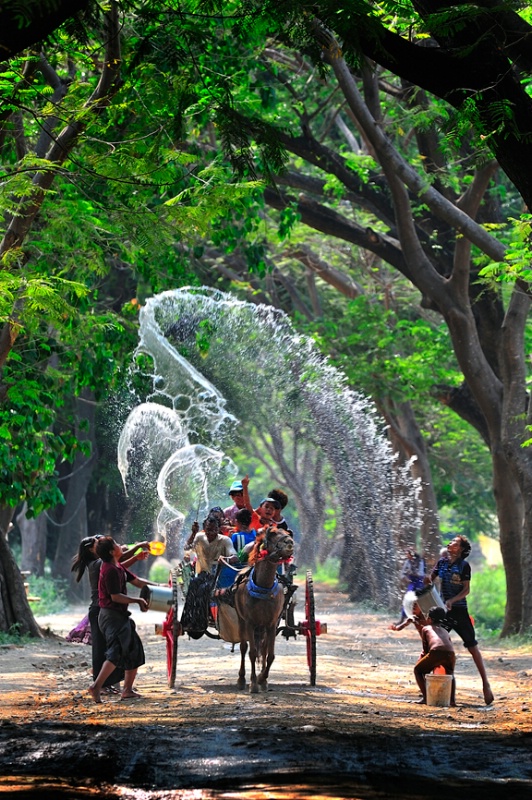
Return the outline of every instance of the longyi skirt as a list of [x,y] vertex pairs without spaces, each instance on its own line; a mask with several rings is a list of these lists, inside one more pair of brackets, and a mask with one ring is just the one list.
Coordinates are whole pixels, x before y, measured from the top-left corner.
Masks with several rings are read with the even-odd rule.
[[145,664],[145,655],[141,640],[137,633],[135,624],[131,617],[113,609],[101,608],[99,613],[98,622],[101,631],[105,638],[106,644],[105,658],[117,667],[127,670],[133,670]]

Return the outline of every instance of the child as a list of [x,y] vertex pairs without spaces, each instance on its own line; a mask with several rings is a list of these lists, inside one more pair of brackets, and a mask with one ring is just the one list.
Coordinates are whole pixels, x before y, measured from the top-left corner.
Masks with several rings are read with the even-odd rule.
[[445,673],[453,677],[452,683],[450,705],[455,707],[455,686],[454,671],[456,658],[453,646],[448,632],[439,624],[446,619],[445,610],[436,607],[429,610],[427,622],[423,626],[421,632],[423,651],[421,656],[414,668],[414,676],[424,698],[418,702],[426,705],[426,685],[425,676],[437,667],[441,666],[445,669]]
[[475,635],[474,625],[469,614],[467,603],[467,597],[470,591],[471,573],[471,568],[466,559],[471,551],[471,544],[465,535],[457,535],[449,543],[447,547],[447,558],[440,559],[432,571],[430,578],[426,577],[425,581],[429,583],[437,578],[441,579],[441,593],[448,611],[446,619],[446,627],[450,630],[454,630],[463,641],[464,646],[471,654],[482,681],[484,699],[487,706],[494,702],[494,696],[490,686],[482,656]]
[[245,508],[239,510],[235,516],[235,522],[236,532],[232,534],[231,539],[234,548],[237,553],[241,563],[247,560],[247,553],[243,559],[243,548],[247,545],[254,542],[257,534],[255,529],[250,528],[251,519],[252,517],[251,512]]
[[261,526],[275,525],[275,514],[281,507],[278,501],[270,497],[265,497],[255,511],[259,518]]
[[273,489],[268,493],[268,497],[280,504],[278,509],[277,507],[273,516],[273,521],[277,527],[289,531],[289,526],[283,514],[284,509],[288,503],[288,496],[282,489]]

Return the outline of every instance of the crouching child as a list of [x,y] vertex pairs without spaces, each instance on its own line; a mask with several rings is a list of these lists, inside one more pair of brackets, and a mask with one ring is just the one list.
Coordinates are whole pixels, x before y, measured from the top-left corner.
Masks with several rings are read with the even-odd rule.
[[421,656],[414,668],[414,677],[424,698],[418,702],[427,704],[426,675],[431,672],[437,667],[443,667],[446,674],[452,676],[452,681],[450,705],[455,707],[455,682],[454,673],[456,657],[448,631],[440,625],[446,619],[446,614],[443,609],[435,607],[429,610],[426,623],[422,627],[421,634],[423,649]]

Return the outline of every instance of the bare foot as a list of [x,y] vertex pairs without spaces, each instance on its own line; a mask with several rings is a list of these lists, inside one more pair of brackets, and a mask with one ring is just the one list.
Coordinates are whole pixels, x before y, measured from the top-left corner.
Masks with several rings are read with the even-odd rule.
[[125,700],[142,697],[141,696],[138,692],[133,689],[127,689],[129,690],[124,689],[121,696],[120,700]]
[[102,703],[101,698],[100,691],[95,688],[94,685],[91,685],[88,690],[91,696],[95,703],[100,704]]
[[491,705],[494,701],[494,696],[492,691],[489,685],[483,689],[484,698],[486,705]]

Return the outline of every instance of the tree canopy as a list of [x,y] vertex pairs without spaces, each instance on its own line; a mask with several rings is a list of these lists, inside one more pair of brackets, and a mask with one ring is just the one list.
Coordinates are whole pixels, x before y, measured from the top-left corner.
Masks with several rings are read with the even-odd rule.
[[0,246],[2,299],[0,332],[2,477],[0,496],[5,511],[26,500],[30,516],[58,501],[58,461],[87,453],[88,444],[79,443],[71,399],[87,389],[96,403],[107,394],[135,340],[137,309],[147,296],[170,286],[207,283],[286,308],[374,399],[404,460],[414,455],[426,496],[426,542],[437,542],[437,502],[434,490],[436,403],[450,409],[475,430],[489,451],[505,567],[510,578],[505,632],[532,625],[532,497],[528,420],[529,217],[520,213],[531,204],[529,9],[513,2],[379,4],[363,2],[194,2],[67,4],[53,1],[28,4],[25,17],[16,16],[17,3],[5,3],[1,9],[11,33],[0,78],[3,238]]

